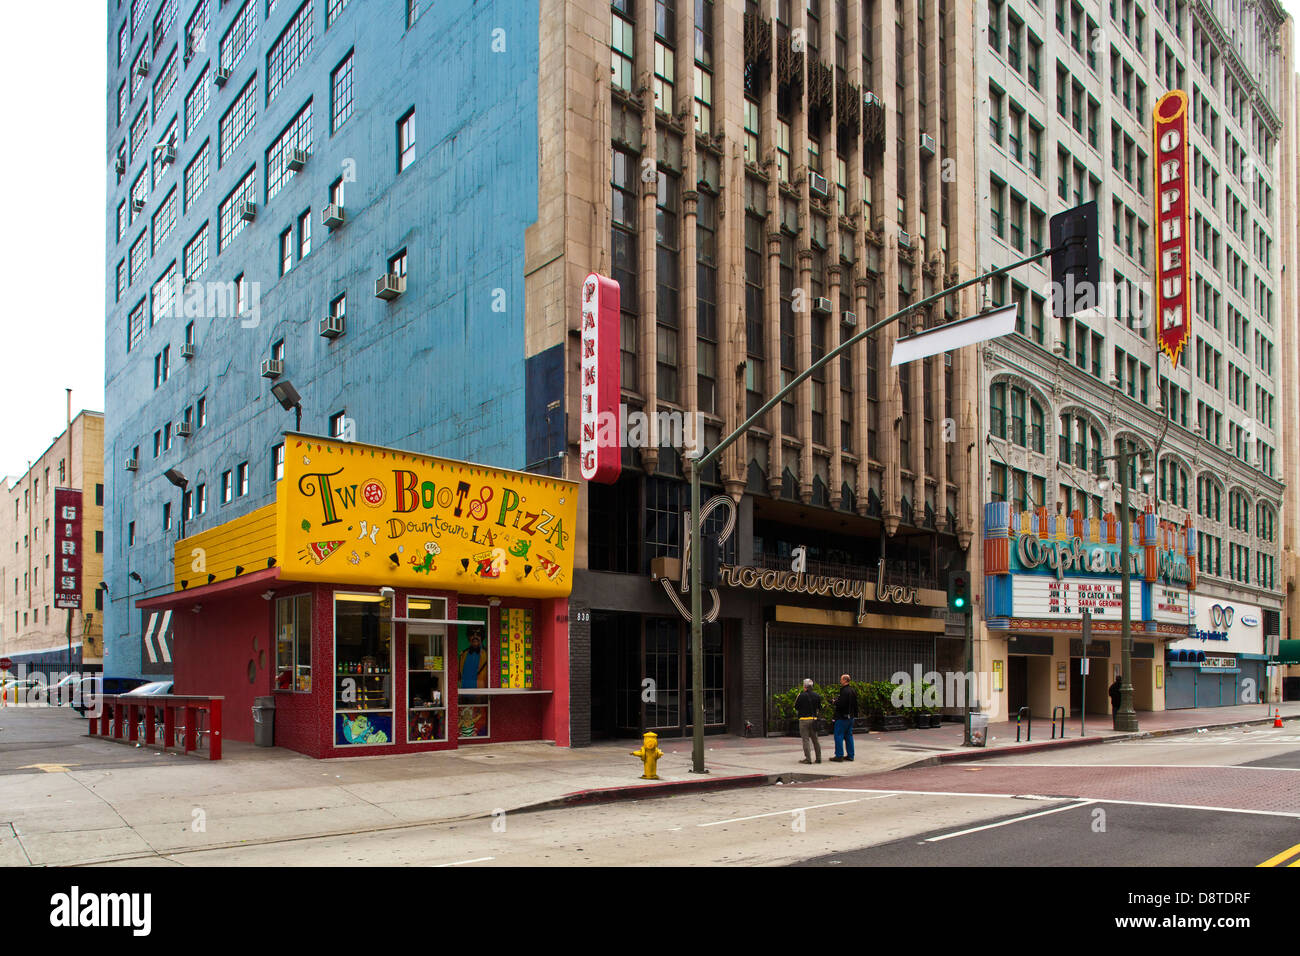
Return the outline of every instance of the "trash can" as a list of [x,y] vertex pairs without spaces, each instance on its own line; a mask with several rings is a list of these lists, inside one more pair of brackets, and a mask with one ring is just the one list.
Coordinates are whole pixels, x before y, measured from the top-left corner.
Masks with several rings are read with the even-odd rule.
[[274,732],[275,700],[274,696],[255,697],[252,713],[254,724],[254,744],[259,747],[274,747]]
[[987,739],[988,720],[988,716],[983,714],[973,713],[970,716],[970,742],[972,746],[985,747]]

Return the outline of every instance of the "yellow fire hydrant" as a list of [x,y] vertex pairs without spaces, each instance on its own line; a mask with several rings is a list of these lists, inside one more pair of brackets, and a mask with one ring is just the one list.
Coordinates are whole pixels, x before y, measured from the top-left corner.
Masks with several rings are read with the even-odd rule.
[[657,733],[648,732],[643,735],[642,747],[631,752],[632,755],[641,758],[644,764],[644,770],[641,779],[659,780],[656,772],[658,759],[663,756],[663,752],[657,745]]

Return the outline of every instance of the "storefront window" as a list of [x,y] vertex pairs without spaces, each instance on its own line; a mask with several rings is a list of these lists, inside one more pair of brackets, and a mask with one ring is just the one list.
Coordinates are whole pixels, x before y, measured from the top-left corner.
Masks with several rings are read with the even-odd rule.
[[276,690],[287,691],[309,693],[311,689],[311,595],[299,595],[276,600],[277,669]]
[[335,601],[335,742],[337,746],[389,744],[393,742],[392,652],[390,606],[378,595],[338,594]]
[[[446,704],[447,673],[446,652],[446,625],[441,623],[420,624],[407,622],[407,742],[445,741],[447,737]],[[446,620],[446,599],[412,597],[408,600],[407,617]]]

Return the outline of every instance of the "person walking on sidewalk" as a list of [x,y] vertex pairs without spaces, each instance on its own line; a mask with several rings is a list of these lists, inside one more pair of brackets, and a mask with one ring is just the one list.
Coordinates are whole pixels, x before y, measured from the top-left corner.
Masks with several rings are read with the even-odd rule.
[[858,702],[855,689],[850,685],[850,676],[844,673],[840,678],[841,689],[836,699],[834,709],[834,732],[836,756],[829,759],[833,762],[854,761],[853,721],[858,715]]
[[812,751],[815,751],[816,763],[821,763],[821,752],[817,726],[818,716],[821,706],[821,698],[813,689],[813,681],[806,678],[803,682],[803,690],[796,699],[795,704],[803,750],[805,756],[801,763],[808,764],[812,763]]

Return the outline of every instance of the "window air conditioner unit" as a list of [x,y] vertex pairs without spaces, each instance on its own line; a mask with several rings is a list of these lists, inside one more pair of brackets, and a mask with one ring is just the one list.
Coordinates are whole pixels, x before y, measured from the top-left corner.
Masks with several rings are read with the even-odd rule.
[[170,144],[160,144],[158,151],[159,153],[159,163],[163,165],[167,164],[174,163],[176,158],[176,150],[174,146]]
[[920,146],[921,150],[929,155],[933,156],[936,149],[936,144],[934,138],[930,135],[926,133],[922,133],[920,139]]
[[195,344],[192,342],[186,342],[181,345],[180,354],[183,359],[192,359],[195,354]]
[[191,422],[187,421],[180,421],[177,426],[177,434],[182,437],[190,437],[193,433],[193,426]]
[[261,376],[267,378],[276,378],[283,374],[283,360],[279,359],[264,359],[261,364]]
[[388,273],[384,273],[376,280],[375,293],[376,297],[387,300],[394,299],[405,292],[405,276]]
[[830,299],[825,297],[818,297],[813,299],[812,306],[814,312],[821,314],[830,314],[832,310],[832,304]]
[[297,148],[292,148],[286,154],[286,165],[289,170],[294,171],[299,171],[303,169],[309,157],[308,150]]
[[126,458],[124,464],[124,468],[126,471],[135,472],[138,470],[138,461],[134,458]]
[[946,368],[952,367],[953,363],[953,358],[951,352],[947,352],[944,356],[944,364]]
[[246,221],[254,221],[256,216],[256,202],[246,201],[239,206],[239,214],[240,218]]
[[146,58],[139,61],[136,65],[135,72],[141,77],[147,77],[150,65],[148,59]]
[[820,198],[826,198],[828,195],[828,185],[825,177],[813,172],[809,172],[809,187],[811,194]]
[[131,207],[133,212],[138,213],[142,211],[145,205],[145,199],[136,197],[133,197],[131,201]]
[[115,171],[119,174],[124,174],[126,170],[126,161],[120,156],[115,159]]
[[898,243],[899,247],[908,249],[912,248],[913,243],[911,235],[904,230],[899,230],[898,235]]
[[345,330],[345,317],[340,315],[326,315],[319,321],[319,334],[323,337],[334,339],[342,335]]
[[856,327],[857,323],[857,318],[856,313],[850,311],[846,311],[841,314],[842,324],[848,327]]
[[217,87],[223,87],[233,73],[229,68],[223,67],[218,67],[215,72],[214,77],[214,82]]
[[343,206],[333,203],[329,203],[322,211],[322,221],[323,225],[332,230],[342,225],[345,219],[345,212]]

